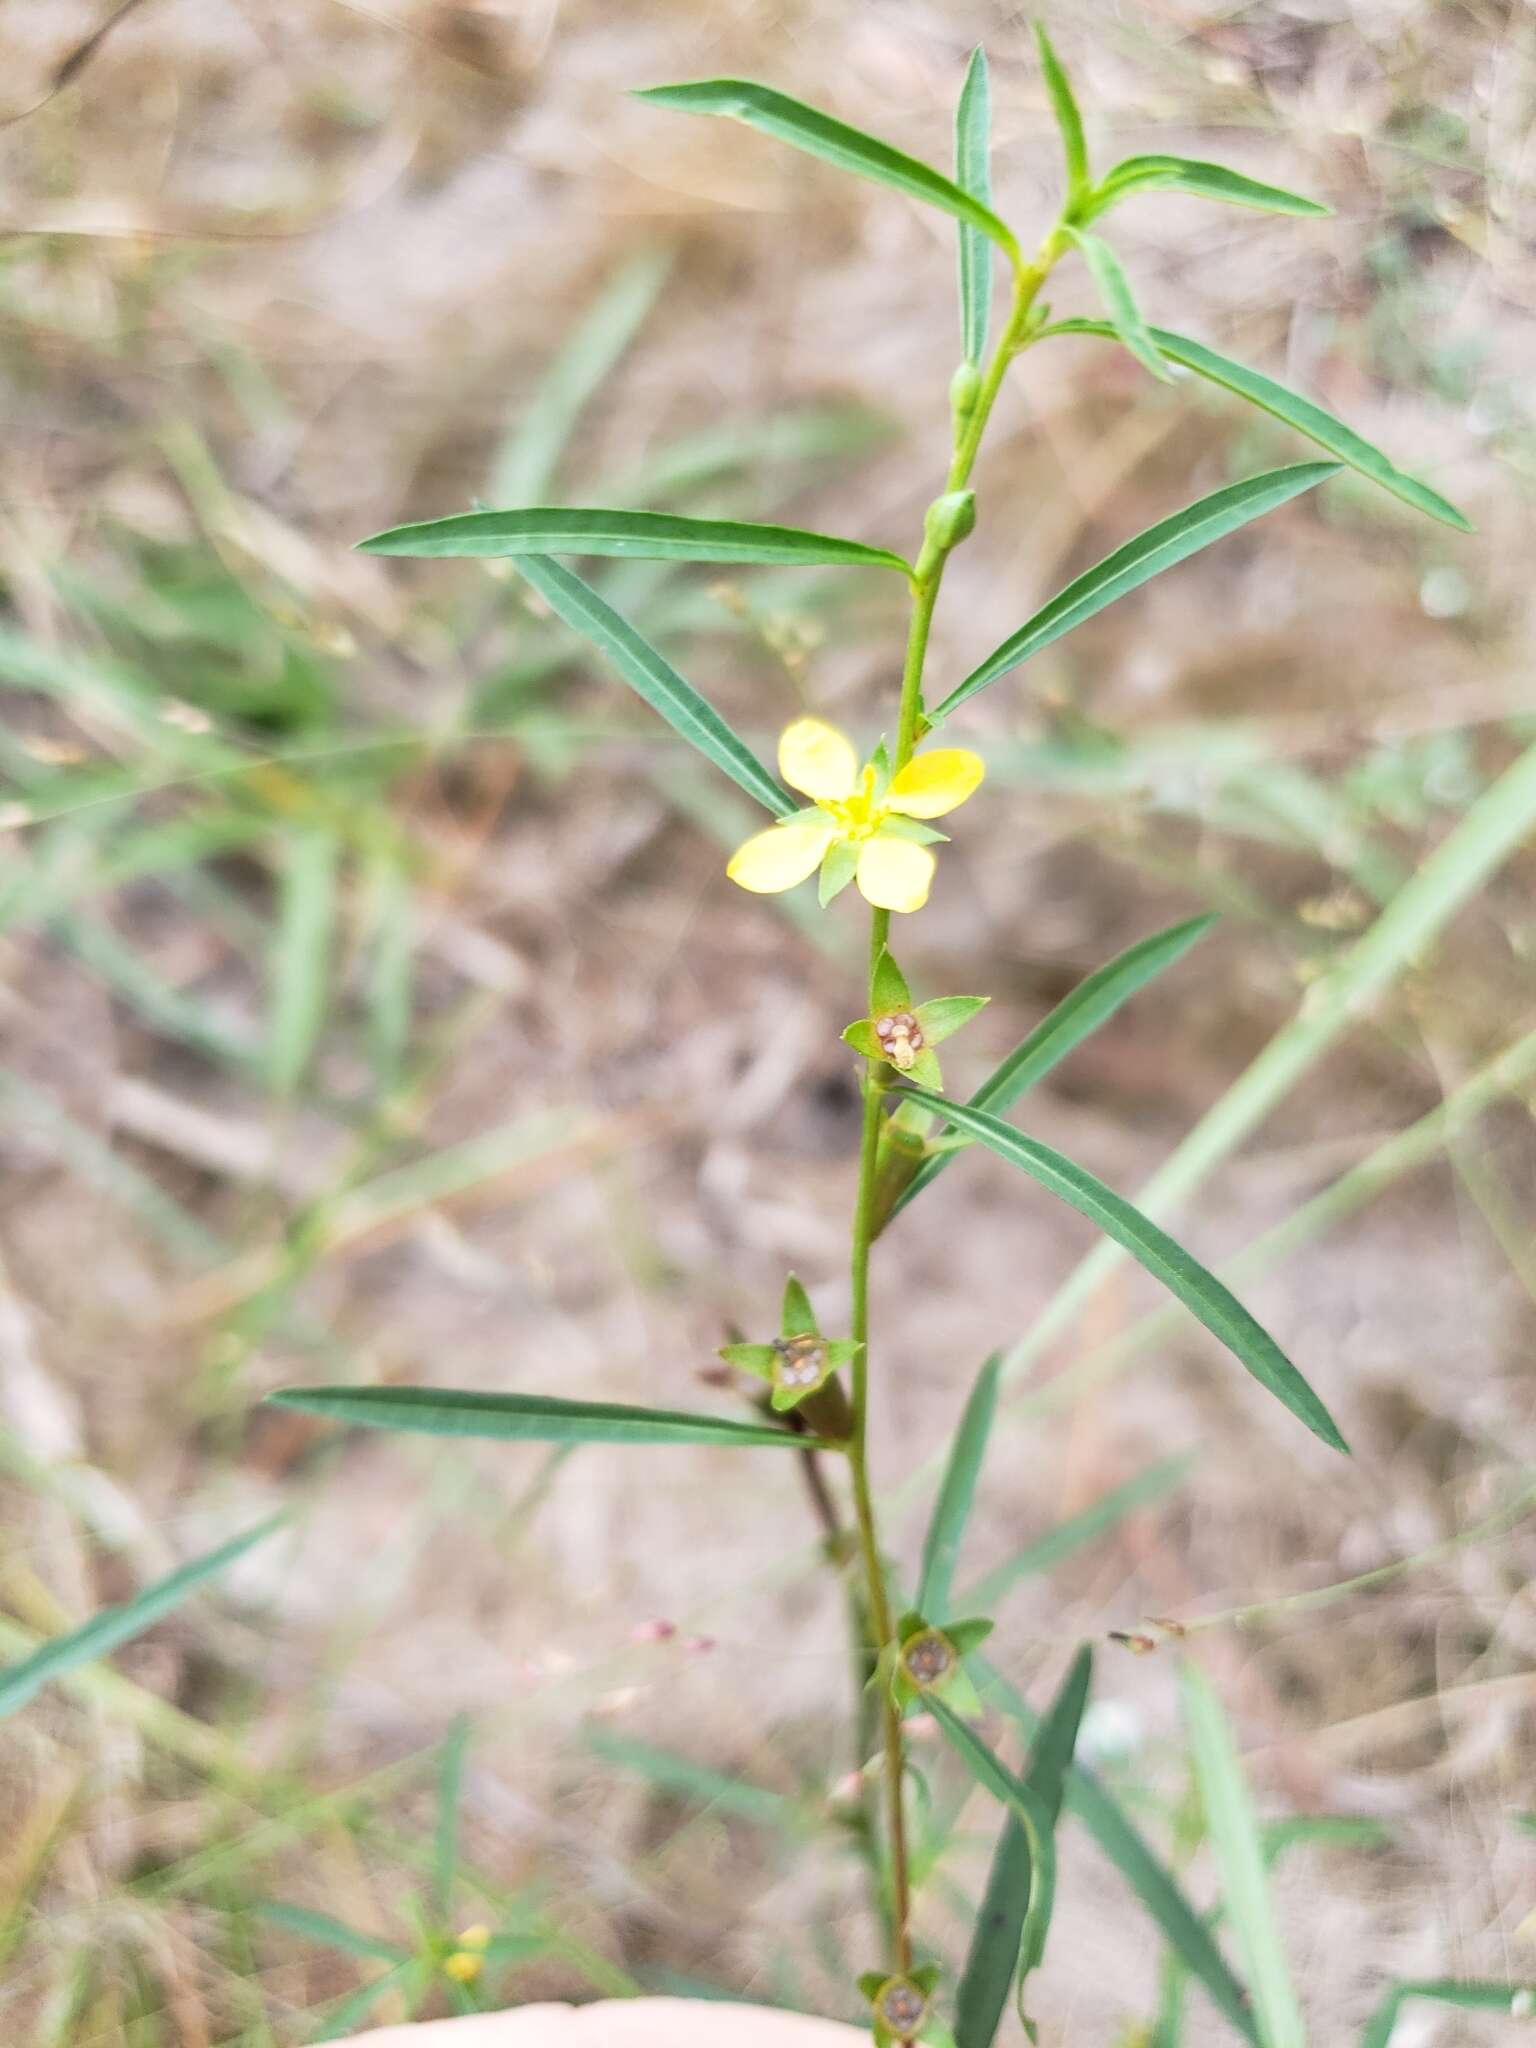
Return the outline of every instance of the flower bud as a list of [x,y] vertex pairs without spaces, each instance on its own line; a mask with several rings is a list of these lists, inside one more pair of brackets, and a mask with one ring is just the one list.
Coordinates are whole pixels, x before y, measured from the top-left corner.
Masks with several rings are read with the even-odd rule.
[[949,389],[950,405],[957,428],[963,426],[974,410],[981,391],[982,381],[978,367],[966,360],[955,371]]
[[976,518],[974,493],[968,490],[947,493],[935,500],[926,511],[924,525],[925,538],[932,547],[946,551],[963,541],[973,530]]

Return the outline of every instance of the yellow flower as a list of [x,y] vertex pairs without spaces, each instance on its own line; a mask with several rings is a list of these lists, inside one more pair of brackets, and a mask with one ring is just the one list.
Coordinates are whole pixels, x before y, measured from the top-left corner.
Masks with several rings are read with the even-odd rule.
[[984,763],[970,750],[943,748],[913,758],[890,780],[880,753],[860,771],[856,751],[840,731],[808,716],[792,723],[781,736],[777,761],[785,783],[813,799],[815,809],[798,814],[746,840],[733,855],[726,873],[741,886],[757,893],[775,893],[793,887],[821,866],[823,903],[853,879],[871,905],[892,911],[913,912],[926,903],[936,862],[927,842],[943,836],[926,830],[921,821],[941,816],[963,803],[983,780]]

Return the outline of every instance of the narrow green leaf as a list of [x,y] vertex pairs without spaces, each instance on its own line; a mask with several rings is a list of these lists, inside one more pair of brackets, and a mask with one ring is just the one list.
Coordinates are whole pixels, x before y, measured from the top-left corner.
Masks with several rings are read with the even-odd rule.
[[835,1448],[817,1437],[712,1416],[539,1396],[418,1387],[333,1386],[283,1389],[265,1397],[276,1405],[322,1415],[350,1425],[425,1434],[513,1441],[731,1445],[769,1445],[791,1448]]
[[958,1427],[925,1537],[917,1607],[930,1623],[940,1625],[949,1618],[954,1569],[974,1499],[976,1485],[996,1411],[999,1359],[995,1354],[981,1367]]
[[1221,1870],[1226,1911],[1246,1960],[1260,2035],[1265,2048],[1305,2048],[1305,2029],[1274,1915],[1261,1834],[1232,1734],[1216,1693],[1198,1666],[1187,1662],[1182,1673],[1184,1714],[1207,1828]]
[[713,708],[630,624],[578,576],[545,556],[523,556],[516,562],[519,571],[565,623],[599,649],[627,684],[697,750],[739,786],[777,816],[786,818],[799,808]]
[[1529,2017],[1536,2006],[1536,1986],[1521,1986],[1485,1981],[1445,1979],[1403,1980],[1392,1986],[1361,2037],[1360,2048],[1389,2048],[1402,2007],[1408,1999],[1420,1999],[1461,2009],[1499,2012],[1511,2017]]
[[[1472,524],[1455,506],[1420,480],[1398,469],[1385,454],[1315,402],[1194,339],[1157,327],[1148,330],[1161,356],[1246,400],[1309,438],[1334,457],[1411,506],[1460,531],[1472,532]],[[1052,324],[1041,335],[1089,335],[1107,339],[1118,338],[1107,322],[1075,319]]]
[[[957,105],[955,129],[956,183],[982,205],[990,207],[990,159],[991,137],[990,86],[985,50],[979,45],[973,50]],[[985,353],[993,284],[992,240],[974,225],[962,219],[959,228],[958,252],[962,342],[965,359],[978,367]]]
[[1065,1558],[1115,1527],[1125,1516],[1161,1498],[1188,1472],[1192,1459],[1187,1455],[1159,1461],[1049,1530],[991,1570],[963,1594],[957,1604],[964,1609],[991,1612],[1022,1578],[1048,1571]]
[[1064,231],[1084,258],[1113,331],[1124,346],[1160,381],[1172,382],[1171,372],[1163,361],[1145,323],[1128,276],[1113,249],[1099,237],[1069,224]]
[[923,1704],[980,1787],[1005,1807],[1018,1824],[1026,1842],[1030,1866],[1027,1900],[1023,1910],[1017,1956],[1023,1977],[1038,1963],[1043,1953],[1054,1902],[1056,1871],[1053,1814],[1034,1788],[1007,1769],[993,1751],[940,1697],[929,1695]]
[[433,1902],[439,1917],[446,1920],[450,1913],[458,1872],[460,1808],[464,1764],[470,1727],[468,1716],[461,1714],[455,1717],[444,1743],[439,1765],[433,1863]]
[[[1021,1822],[1010,1813],[1000,1835],[963,1972],[956,1991],[956,2048],[991,2048],[1016,1970],[1020,1969],[1023,1929],[1031,1891],[1032,1863],[1029,1838]],[[1038,1799],[1043,1817],[1055,1828],[1091,1679],[1093,1650],[1086,1644],[1077,1654],[1053,1702],[1038,1725],[1023,1780]]]
[[1132,192],[1149,189],[1170,189],[1229,204],[1293,216],[1326,217],[1334,210],[1327,205],[1210,162],[1167,155],[1145,155],[1124,160],[1105,175],[1093,197],[1089,218],[1095,217]]
[[[1042,1020],[969,1097],[971,1106],[1001,1114],[1034,1086],[1077,1046],[1110,1019],[1141,987],[1173,965],[1216,921],[1214,914],[1204,914],[1183,921],[1134,944],[1088,976]],[[896,1204],[898,1212],[941,1172],[954,1153],[942,1153],[927,1161]]]
[[409,1951],[396,1943],[358,1931],[323,1913],[283,1903],[257,1900],[252,1908],[261,1918],[283,1927],[308,1941],[356,1956],[402,1963],[409,1960]]
[[595,1726],[586,1730],[585,1744],[595,1755],[643,1778],[650,1785],[721,1812],[731,1813],[759,1824],[783,1828],[794,1826],[799,1818],[795,1803],[786,1795],[701,1765],[683,1756]]
[[[1208,1929],[1172,1873],[1152,1851],[1120,1805],[1085,1766],[1074,1762],[1065,1774],[1064,1803],[1067,1811],[1083,1822],[1108,1860],[1118,1869],[1145,1910],[1227,2020],[1245,2041],[1258,2048],[1258,2038],[1246,1993],[1231,1970]],[[984,1695],[1028,1731],[1038,1730],[1042,1719],[1004,1677],[977,1655],[970,1662]]]
[[1089,181],[1088,153],[1082,119],[1071,84],[1042,23],[1036,21],[1035,34],[1043,75],[1062,140],[1066,165],[1068,208],[1073,207],[1087,189]]
[[1336,474],[1341,465],[1335,462],[1310,462],[1265,472],[1209,494],[1149,528],[1070,583],[964,679],[928,717],[934,726],[949,716],[958,705],[1118,599],[1240,527]]
[[347,2039],[354,2033],[357,2024],[369,2012],[386,1990],[393,1986],[412,1965],[408,1961],[397,1965],[343,1998],[332,2008],[320,2030],[311,2037],[315,2044]]
[[1016,264],[1019,258],[1018,244],[1010,229],[987,206],[932,167],[863,132],[761,83],[724,77],[642,89],[635,96],[678,111],[730,117],[846,171],[892,187],[966,221],[998,243]]
[[80,1627],[43,1644],[27,1658],[0,1671],[0,1718],[23,1708],[44,1685],[80,1665],[95,1660],[147,1630],[207,1581],[226,1569],[279,1527],[285,1518],[279,1515],[169,1574],[124,1604],[105,1608]]
[[337,835],[326,827],[298,827],[285,835],[278,922],[273,956],[273,983],[269,1032],[269,1067],[271,1086],[279,1095],[292,1095],[300,1086],[316,1047],[326,1017],[333,952],[334,917],[340,845]]
[[949,1101],[920,1088],[907,1091],[926,1107],[939,1112],[1086,1217],[1157,1277],[1233,1354],[1253,1376],[1327,1444],[1344,1452],[1348,1448],[1325,1406],[1276,1343],[1222,1283],[1152,1221],[1076,1163],[985,1112]]
[[360,552],[415,557],[512,557],[559,554],[741,564],[878,566],[911,573],[903,557],[881,548],[797,528],[654,512],[601,508],[529,507],[478,511],[390,529],[356,543]]
[[545,374],[520,410],[519,420],[499,451],[484,494],[491,503],[526,504],[545,496],[557,473],[562,456],[587,407],[633,341],[655,302],[674,259],[670,249],[645,249],[622,265],[607,282],[571,334],[564,339]]

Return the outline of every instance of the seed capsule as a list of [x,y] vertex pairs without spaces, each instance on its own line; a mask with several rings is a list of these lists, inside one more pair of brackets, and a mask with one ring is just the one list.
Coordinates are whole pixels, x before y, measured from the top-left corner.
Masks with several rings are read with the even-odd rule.
[[812,1333],[772,1340],[776,1355],[775,1380],[781,1387],[800,1389],[814,1385],[822,1376],[826,1367],[826,1349],[824,1340]]
[[905,1980],[895,1980],[884,1988],[880,1996],[877,2009],[882,2020],[901,2041],[910,2040],[925,2018],[929,2001],[917,1986]]
[[953,1647],[939,1631],[930,1629],[912,1637],[902,1648],[902,1661],[909,1678],[918,1688],[928,1688],[938,1683],[952,1670],[955,1661]]

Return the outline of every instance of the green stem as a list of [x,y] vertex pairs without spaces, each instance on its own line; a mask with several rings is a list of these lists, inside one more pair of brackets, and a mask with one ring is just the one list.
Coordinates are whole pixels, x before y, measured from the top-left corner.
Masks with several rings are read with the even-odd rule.
[[[883,1093],[870,1072],[864,1081],[859,1178],[852,1227],[852,1337],[860,1346],[851,1370],[852,1427],[847,1447],[861,1564],[876,1655],[894,1647],[895,1637],[868,1468],[867,1447],[870,1319],[870,1254],[874,1233],[874,1203]],[[1038,293],[1064,241],[1058,228],[1046,239],[1033,262],[1017,269],[1011,312],[955,449],[945,488],[951,492],[966,488],[995,399],[1011,361],[1027,344],[1029,320]],[[882,1686],[883,1767],[890,1874],[893,1973],[905,1976],[911,1969],[910,1903],[911,1885],[904,1806],[904,1740],[901,1714],[888,1686]],[[924,548],[912,580],[912,602],[903,672],[893,772],[905,767],[916,747],[923,710],[922,687],[930,630],[949,550]],[[872,1008],[874,972],[889,935],[890,911],[875,908],[870,918],[869,1001]]]

